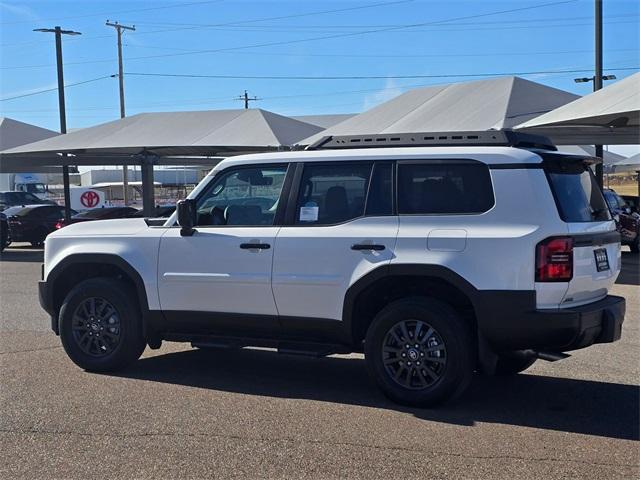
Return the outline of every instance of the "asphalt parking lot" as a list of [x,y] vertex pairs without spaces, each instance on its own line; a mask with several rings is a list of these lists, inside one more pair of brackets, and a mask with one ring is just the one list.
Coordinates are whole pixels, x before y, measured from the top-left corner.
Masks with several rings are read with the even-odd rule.
[[555,363],[538,362],[524,374],[509,379],[477,377],[464,397],[434,411],[402,408],[386,400],[368,379],[361,356],[338,356],[322,359],[285,356],[258,350],[226,351],[200,351],[181,344],[166,344],[158,351],[147,350],[141,360],[123,373],[106,375],[89,374],[73,366],[49,328],[49,319],[39,306],[36,291],[43,251],[12,246],[0,256],[0,478],[323,478],[638,478],[640,474],[639,424],[640,400],[640,263],[638,255],[623,252],[623,271],[612,293],[627,297],[627,312],[622,341],[575,352],[571,358]]

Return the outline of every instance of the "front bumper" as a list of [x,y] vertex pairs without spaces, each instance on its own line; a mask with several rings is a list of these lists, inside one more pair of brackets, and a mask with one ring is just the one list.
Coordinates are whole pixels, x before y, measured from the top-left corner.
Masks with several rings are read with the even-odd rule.
[[[482,318],[479,318],[479,329],[494,350],[498,351],[531,349],[563,352],[582,348],[599,343],[611,343],[620,339],[625,312],[625,298],[610,295],[599,301],[573,308],[540,310],[526,306],[535,303],[535,293],[532,299],[525,299],[525,295],[519,295],[522,302],[516,301],[508,311],[495,311],[495,308],[485,306]],[[484,305],[501,305],[501,301],[497,299],[488,304],[485,298]]]
[[59,333],[58,324],[54,306],[52,293],[47,282],[45,281],[38,281],[38,290],[39,302],[41,306],[49,315],[51,319],[51,327],[54,332],[57,336]]

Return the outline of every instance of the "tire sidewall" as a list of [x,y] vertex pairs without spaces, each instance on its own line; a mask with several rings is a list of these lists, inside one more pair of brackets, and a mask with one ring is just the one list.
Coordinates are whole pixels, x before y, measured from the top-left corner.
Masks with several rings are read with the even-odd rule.
[[[144,348],[138,310],[133,300],[121,283],[116,280],[98,279],[91,279],[83,282],[70,291],[63,303],[59,314],[61,340],[66,353],[77,366],[89,371],[107,371],[121,368],[139,356]],[[72,327],[73,316],[78,306],[85,300],[91,297],[104,298],[115,308],[120,319],[120,341],[112,353],[101,357],[92,357],[81,350],[73,336]]]
[[[370,374],[385,394],[396,402],[413,406],[433,406],[456,396],[467,387],[473,372],[473,349],[468,326],[452,308],[442,302],[428,298],[413,298],[395,302],[387,306],[376,316],[367,333],[365,344],[365,356]],[[391,327],[401,321],[410,319],[418,320],[428,323],[437,331],[445,345],[447,358],[445,369],[440,379],[434,384],[422,390],[414,390],[403,387],[393,380],[384,366],[382,348],[385,336]]]

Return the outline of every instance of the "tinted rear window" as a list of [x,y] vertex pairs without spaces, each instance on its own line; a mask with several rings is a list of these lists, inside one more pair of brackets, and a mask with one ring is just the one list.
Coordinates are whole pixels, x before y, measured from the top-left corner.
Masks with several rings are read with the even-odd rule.
[[594,222],[611,220],[609,209],[593,174],[587,166],[573,162],[563,165],[560,161],[545,166],[551,187],[558,206],[560,216],[566,222]]
[[486,212],[494,206],[494,197],[489,170],[486,165],[474,162],[462,163],[445,162],[441,163],[416,163],[398,164],[398,208],[400,214],[470,214]]

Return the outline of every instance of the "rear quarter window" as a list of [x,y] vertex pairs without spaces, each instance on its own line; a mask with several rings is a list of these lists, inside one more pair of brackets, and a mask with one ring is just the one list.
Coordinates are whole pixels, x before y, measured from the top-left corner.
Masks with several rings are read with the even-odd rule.
[[490,210],[494,204],[494,196],[488,165],[472,161],[446,162],[426,161],[418,163],[399,163],[398,168],[398,209],[400,214],[448,215],[457,214],[479,214]]
[[595,178],[589,167],[581,163],[557,161],[545,165],[545,170],[558,207],[560,217],[566,222],[571,223],[607,221],[611,219],[610,212],[601,190],[597,183]]

